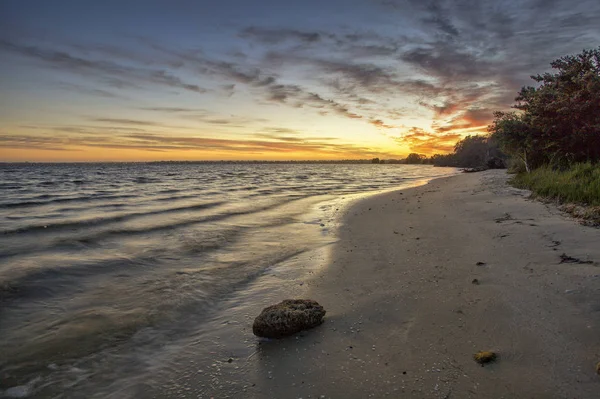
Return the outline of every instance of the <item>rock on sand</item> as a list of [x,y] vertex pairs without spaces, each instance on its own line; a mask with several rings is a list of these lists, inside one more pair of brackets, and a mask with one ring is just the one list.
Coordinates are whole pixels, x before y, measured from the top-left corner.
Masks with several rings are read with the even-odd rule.
[[287,299],[278,304],[267,307],[261,313],[254,321],[253,326],[253,332],[256,336],[268,338],[279,338],[291,335],[306,329],[310,329],[319,325],[323,322],[323,318],[326,312],[316,301],[305,299]]

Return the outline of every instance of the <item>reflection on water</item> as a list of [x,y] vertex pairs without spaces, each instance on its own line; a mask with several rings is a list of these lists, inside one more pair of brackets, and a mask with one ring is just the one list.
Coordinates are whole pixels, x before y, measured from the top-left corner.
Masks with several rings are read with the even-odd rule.
[[[243,313],[258,306],[255,301],[282,289],[292,293],[318,264],[326,264],[323,249],[335,239],[335,229],[343,204],[360,193],[410,186],[432,177],[456,173],[453,169],[400,165],[151,164],[12,165],[0,165],[0,349],[0,390],[19,388],[23,392],[52,396],[62,392],[88,392],[104,398],[109,391],[132,396],[150,382],[139,383],[149,373],[157,376],[172,369],[164,360],[185,353],[203,356],[224,348],[236,348],[236,342],[206,338],[218,331],[225,331],[235,324],[239,335],[249,314]],[[244,331],[247,342],[237,351],[245,353],[256,341]]]

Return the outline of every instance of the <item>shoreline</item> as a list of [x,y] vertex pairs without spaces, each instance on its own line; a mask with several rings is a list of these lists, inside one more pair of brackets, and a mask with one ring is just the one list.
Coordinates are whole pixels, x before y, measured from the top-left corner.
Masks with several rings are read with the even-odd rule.
[[[318,328],[284,340],[266,342],[258,348],[258,370],[254,384],[244,395],[257,398],[278,397],[376,397],[435,398],[462,397],[593,398],[600,389],[600,379],[594,369],[600,358],[598,293],[600,289],[600,230],[579,225],[552,207],[526,200],[527,191],[507,187],[505,171],[488,171],[436,179],[423,186],[380,194],[360,200],[347,209],[339,239],[333,250],[330,264],[310,285],[307,297],[318,301],[327,311],[324,324]],[[479,350],[493,350],[499,353],[499,362],[482,368],[471,357]],[[581,262],[560,260],[563,253]]]
[[[269,268],[245,290],[218,303],[205,321],[215,328],[196,332],[193,320],[187,325],[192,333],[187,340],[165,342],[153,352],[137,353],[123,375],[97,374],[70,392],[91,397],[122,397],[337,398],[393,397],[412,398],[518,398],[593,398],[600,386],[594,367],[600,359],[599,331],[600,253],[600,230],[580,226],[551,206],[525,199],[528,192],[508,187],[504,170],[435,178],[418,187],[405,187],[318,204],[309,215],[310,225],[320,224],[312,216],[329,214],[320,206],[340,207],[334,219],[325,220],[320,232],[334,241]],[[324,325],[281,340],[261,340],[251,334],[254,317],[265,307],[286,298],[312,298],[327,310]],[[471,358],[478,350],[498,351],[499,361],[482,369]],[[559,263],[561,253],[591,264]]]

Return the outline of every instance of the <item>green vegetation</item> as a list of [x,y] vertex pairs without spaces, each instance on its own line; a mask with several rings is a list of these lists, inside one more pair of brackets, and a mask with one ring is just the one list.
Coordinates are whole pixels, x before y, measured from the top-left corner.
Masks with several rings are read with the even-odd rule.
[[[530,189],[537,196],[570,205],[563,208],[574,215],[598,223],[600,219],[600,48],[593,50],[585,50],[578,55],[563,57],[551,63],[555,73],[531,76],[540,86],[522,88],[516,99],[515,112],[498,112],[494,114],[495,118],[489,129],[491,139],[499,143],[502,150],[517,160],[516,169],[518,173],[511,181],[517,187]],[[588,206],[583,208],[574,204]]]
[[600,224],[600,48],[593,50],[585,50],[580,54],[563,57],[551,63],[554,73],[532,76],[538,87],[523,87],[515,99],[514,112],[496,112],[487,136],[469,136],[457,143],[453,154],[441,155],[437,154],[429,158],[408,157],[416,162],[433,164],[439,166],[469,167],[473,168],[498,167],[506,162],[517,175],[510,181],[516,187],[530,189],[536,197],[561,202],[564,210],[593,224]]
[[412,164],[432,164],[436,166],[472,168],[482,167],[493,168],[505,168],[505,161],[506,157],[500,150],[496,142],[489,137],[485,136],[470,135],[456,143],[453,154],[436,154],[428,158],[424,155],[413,153],[409,154],[403,163]]
[[548,166],[544,166],[535,169],[528,173],[519,173],[512,179],[511,183],[518,188],[525,188],[531,190],[535,195],[543,198],[556,200],[562,203],[575,203],[596,206],[600,206],[600,165],[593,165],[590,163],[580,163],[573,165],[567,169],[561,170]]
[[577,163],[588,162],[595,163],[600,162],[600,48],[593,50],[585,50],[576,56],[565,56],[551,63],[551,67],[557,72],[533,76],[533,80],[539,83],[538,87],[523,87],[516,98],[515,112],[497,112],[493,123],[489,128],[490,138],[499,143],[503,151],[522,162],[527,172],[548,164],[550,168],[567,169]]

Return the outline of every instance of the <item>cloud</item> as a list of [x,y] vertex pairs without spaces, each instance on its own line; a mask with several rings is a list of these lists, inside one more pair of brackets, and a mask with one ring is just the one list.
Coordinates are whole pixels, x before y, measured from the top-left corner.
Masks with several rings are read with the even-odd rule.
[[62,71],[67,71],[87,77],[104,79],[108,83],[115,87],[130,87],[132,82],[141,84],[152,84],[204,94],[207,90],[197,85],[186,82],[166,70],[132,66],[104,59],[98,60],[76,56],[60,50],[56,50],[27,45],[0,39],[0,50],[38,61]]
[[205,109],[184,107],[166,107],[156,106],[154,107],[140,107],[139,110],[155,112],[161,114],[169,114],[175,117],[189,121],[201,122],[206,124],[215,125],[228,125],[231,127],[246,127],[254,123],[261,122],[262,124],[270,121],[264,118],[250,117],[230,114],[228,115],[219,114]]
[[102,97],[107,98],[127,98],[107,90],[97,88],[93,88],[89,87],[79,84],[63,82],[58,82],[57,86],[62,89],[73,92],[81,93],[85,95],[89,95]]
[[193,109],[195,108],[175,107],[141,107],[140,110],[152,111],[168,113],[183,113],[194,112],[203,111],[205,110]]
[[79,150],[86,147],[91,148],[122,149],[149,151],[205,151],[220,153],[235,153],[290,154],[290,158],[295,153],[311,153],[316,157],[325,155],[337,157],[361,157],[382,156],[393,157],[394,154],[384,152],[368,147],[336,142],[330,138],[302,138],[273,135],[268,138],[266,134],[257,133],[253,139],[223,139],[207,137],[181,136],[169,136],[151,133],[133,133],[127,134],[102,136],[60,137],[55,136],[51,137],[34,135],[0,135],[0,148],[20,148],[54,150]]
[[421,154],[431,155],[435,153],[447,153],[453,151],[456,142],[463,138],[463,136],[455,133],[445,134],[435,134],[416,127],[409,129],[409,133],[395,138],[396,141],[400,144],[407,145],[411,152],[415,152]]
[[285,105],[297,108],[306,107],[322,110],[322,114],[329,112],[353,119],[359,119],[363,116],[349,110],[349,106],[340,103],[332,99],[326,99],[322,95],[306,89],[299,84],[281,83],[276,76],[265,72],[260,68],[252,65],[241,65],[232,61],[214,60],[197,51],[180,51],[166,48],[155,44],[150,44],[153,48],[166,54],[184,61],[192,68],[201,74],[224,79],[248,86],[258,94],[263,101]]
[[[93,132],[113,133],[125,143],[85,141],[94,146],[112,144],[126,147],[137,144],[156,151],[202,145],[258,151],[262,148],[315,148],[319,151],[336,151],[342,148],[325,139],[304,141],[302,133],[269,131],[260,127],[275,125],[274,120],[210,111],[223,105],[234,104],[236,108],[245,101],[272,107],[287,107],[286,114],[301,119],[308,110],[316,116],[336,116],[361,123],[368,131],[388,135],[386,130],[419,124],[427,117],[431,122],[426,131],[411,131],[396,140],[420,152],[447,151],[462,134],[484,131],[493,111],[510,107],[520,86],[530,83],[529,74],[545,71],[553,58],[578,51],[600,40],[600,3],[592,0],[559,1],[527,0],[522,2],[482,0],[374,0],[367,3],[369,18],[349,11],[323,22],[318,18],[308,24],[290,17],[283,26],[276,11],[259,26],[222,25],[210,36],[175,42],[168,35],[139,39],[135,47],[125,40],[108,44],[76,42],[52,45],[52,40],[33,42],[21,35],[15,40],[0,40],[0,53],[17,55],[44,67],[85,78],[85,84],[62,84],[63,89],[107,99],[135,90],[173,89],[180,93],[206,93],[198,109],[184,97],[180,103],[162,101],[155,106],[138,106],[134,110],[158,113],[149,120],[113,117],[127,115],[124,110],[75,126],[64,126],[63,133],[89,135]],[[205,137],[189,142],[183,138],[164,142],[153,136],[159,130],[173,127],[154,122],[162,118],[179,119],[198,125],[206,124],[214,134],[236,132],[235,127],[252,128],[259,132],[239,141],[209,142]],[[126,132],[152,135],[144,138],[128,136]],[[47,145],[31,137],[32,145]]]
[[298,41],[304,43],[314,43],[322,40],[324,35],[318,32],[305,32],[293,29],[279,28],[268,28],[252,26],[244,29],[239,33],[240,37],[249,39],[266,44],[276,44],[287,41]]
[[368,122],[371,124],[379,128],[387,129],[391,129],[395,128],[395,126],[386,124],[380,119],[372,119]]
[[58,139],[54,137],[33,136],[21,135],[8,135],[0,134],[0,148],[27,149],[40,149],[58,151],[69,151],[73,150],[64,146],[69,144],[69,141],[64,139]]
[[92,118],[91,120],[95,122],[108,123],[110,124],[123,125],[150,126],[164,126],[163,124],[155,122],[139,120],[128,119],[120,118]]

